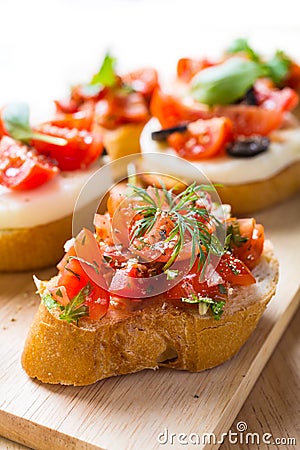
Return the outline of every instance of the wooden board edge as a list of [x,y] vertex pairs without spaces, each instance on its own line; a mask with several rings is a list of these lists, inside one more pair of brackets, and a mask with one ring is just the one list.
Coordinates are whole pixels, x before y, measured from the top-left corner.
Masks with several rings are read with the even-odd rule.
[[52,429],[36,423],[24,418],[16,416],[8,412],[0,411],[0,435],[15,442],[29,447],[30,448],[40,450],[48,450],[52,448],[56,450],[106,450],[101,447],[88,443],[77,438]]
[[[300,304],[300,285],[288,305],[274,325],[271,331],[268,335],[261,348],[252,362],[246,374],[235,393],[224,410],[219,422],[213,432],[217,438],[224,433],[229,431],[234,421],[250,393],[261,373],[267,363],[290,322],[292,319]],[[218,443],[209,443],[202,445],[201,450],[218,450],[223,442]],[[260,356],[262,352],[267,356],[264,360]],[[242,390],[243,395],[240,394]]]

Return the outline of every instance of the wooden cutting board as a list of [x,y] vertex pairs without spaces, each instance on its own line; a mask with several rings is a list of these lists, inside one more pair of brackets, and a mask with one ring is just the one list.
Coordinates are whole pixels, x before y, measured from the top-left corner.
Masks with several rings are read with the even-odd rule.
[[[31,274],[9,275],[0,275],[0,309],[1,319],[0,340],[1,344],[0,395],[0,435],[37,449],[107,449],[111,450],[130,449],[182,448],[177,439],[180,432],[189,435],[195,433],[201,437],[205,433],[215,433],[217,441],[228,430],[299,304],[300,294],[299,283],[300,275],[300,194],[290,201],[257,216],[258,221],[264,223],[267,236],[272,239],[280,264],[280,279],[277,292],[251,338],[235,357],[220,367],[196,374],[166,370],[152,371],[148,370],[136,374],[108,379],[86,387],[71,387],[44,385],[28,378],[21,368],[20,358],[24,341],[29,325],[40,301],[35,294]],[[159,433],[164,433],[160,438],[163,443],[166,438],[166,430],[168,430],[168,444],[159,444],[158,439]],[[54,270],[37,274],[42,278],[50,277]],[[198,445],[197,448],[218,448],[212,444]],[[171,446],[171,433],[177,434]]]

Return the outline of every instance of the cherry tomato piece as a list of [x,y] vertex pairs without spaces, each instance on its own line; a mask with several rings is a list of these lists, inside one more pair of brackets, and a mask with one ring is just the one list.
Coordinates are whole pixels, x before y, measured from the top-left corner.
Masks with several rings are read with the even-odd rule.
[[34,150],[30,150],[25,146],[17,142],[8,136],[4,136],[1,140],[0,145],[0,184],[14,190],[28,190],[36,188],[42,185],[53,178],[59,171],[50,159],[42,155],[38,155]]
[[226,144],[232,140],[232,124],[230,120],[226,118],[213,118],[208,120],[204,120],[200,119],[195,122],[190,123],[186,132],[182,133],[173,133],[167,139],[169,144],[175,149],[179,156],[191,160],[196,160],[210,158],[224,151]]
[[149,100],[154,90],[158,84],[158,75],[156,70],[152,68],[143,68],[138,70],[133,71],[127,74],[122,77],[123,82],[133,88],[133,90],[141,94],[148,100]]
[[150,107],[151,114],[155,117],[157,117],[163,128],[166,128],[178,125],[178,124],[187,122],[194,121],[201,118],[206,118],[207,114],[206,108],[200,105],[191,106],[184,103],[182,99],[171,94],[164,93],[160,88],[155,89],[151,100]]
[[58,165],[61,170],[70,170],[83,169],[87,167],[101,155],[103,151],[103,143],[101,135],[97,133],[94,134],[85,130],[79,130],[75,128],[61,128],[49,122],[34,128],[35,132],[46,135],[55,137],[64,138],[68,143],[64,146],[57,145],[52,143],[48,143],[35,139],[32,140],[32,145],[36,148],[38,152],[50,157],[57,161]]

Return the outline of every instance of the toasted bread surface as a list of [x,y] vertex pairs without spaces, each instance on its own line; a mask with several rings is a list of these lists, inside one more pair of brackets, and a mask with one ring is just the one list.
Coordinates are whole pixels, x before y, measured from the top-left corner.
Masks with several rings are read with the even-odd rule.
[[101,129],[103,133],[103,139],[104,145],[111,160],[115,160],[122,157],[140,152],[140,135],[145,124],[143,123],[131,123],[120,126],[114,130],[109,130],[102,127]]
[[72,215],[68,216],[53,222],[29,228],[4,229],[0,230],[0,271],[7,272],[34,270],[54,265],[60,260],[64,253],[64,243],[70,238],[72,231]]
[[[275,292],[278,275],[278,262],[275,257],[270,243],[266,241],[264,252],[260,262],[253,271],[257,281],[255,285],[233,288],[226,305],[224,314],[218,321],[208,314],[200,316],[195,309],[175,306],[175,304],[160,297],[143,308],[132,313],[110,310],[102,320],[95,322],[82,319],[78,327],[59,319],[59,311],[48,310],[42,301],[31,327],[25,345],[22,357],[22,364],[28,375],[47,383],[55,383],[78,385],[87,385],[108,377],[135,372],[148,368],[155,369],[161,366],[196,372],[216,366],[231,358],[246,341],[254,329],[267,304]],[[42,283],[42,290],[47,291],[47,283]]]
[[[254,182],[242,184],[228,184],[216,185],[216,189],[222,202],[226,204],[231,204],[232,212],[236,216],[250,214],[268,208],[285,200],[300,190],[300,160],[287,167],[270,178]],[[159,181],[162,177],[156,177],[152,174],[143,174],[143,178],[146,184],[155,184],[160,187]],[[177,189],[181,187],[179,181],[167,176],[163,179],[169,188],[175,185]],[[183,189],[185,189],[185,184],[181,183]]]

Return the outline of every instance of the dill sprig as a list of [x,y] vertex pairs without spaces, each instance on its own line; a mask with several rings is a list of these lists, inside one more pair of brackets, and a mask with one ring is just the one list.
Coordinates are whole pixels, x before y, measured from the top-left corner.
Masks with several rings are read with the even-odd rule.
[[159,216],[168,216],[174,224],[173,228],[170,232],[169,236],[165,239],[164,243],[173,242],[173,250],[169,259],[162,269],[165,271],[174,263],[186,243],[191,242],[191,254],[190,267],[192,267],[198,255],[199,257],[199,265],[204,264],[207,255],[211,252],[215,255],[220,256],[224,253],[224,248],[219,240],[210,230],[211,226],[220,227],[221,223],[201,205],[196,203],[207,196],[206,192],[212,189],[210,186],[202,185],[198,185],[194,182],[182,192],[176,196],[161,183],[162,188],[153,187],[155,196],[151,196],[147,190],[130,184],[133,194],[142,200],[143,204],[139,205],[135,207],[136,213],[142,217],[134,223],[131,232],[131,245],[135,239],[142,238],[152,230]]

